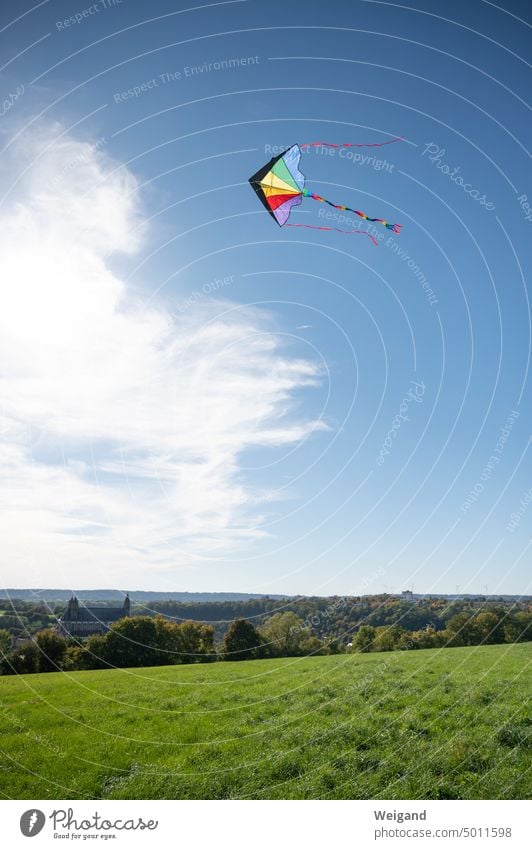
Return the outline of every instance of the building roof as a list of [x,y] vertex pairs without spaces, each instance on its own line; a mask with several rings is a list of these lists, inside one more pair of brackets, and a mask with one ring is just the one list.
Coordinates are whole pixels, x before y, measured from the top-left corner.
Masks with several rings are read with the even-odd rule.
[[61,619],[63,623],[79,622],[88,623],[110,623],[129,615],[130,611],[130,607],[129,596],[126,596],[123,607],[87,606],[79,603],[78,599],[73,595]]
[[72,621],[81,622],[113,622],[124,617],[125,613],[123,606],[119,608],[99,607],[87,607],[80,605],[74,611],[69,607],[61,618],[63,622],[68,622]]

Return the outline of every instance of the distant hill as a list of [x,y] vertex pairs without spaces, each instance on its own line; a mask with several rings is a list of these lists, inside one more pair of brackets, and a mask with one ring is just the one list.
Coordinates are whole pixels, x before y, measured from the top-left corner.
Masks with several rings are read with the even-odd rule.
[[[76,589],[5,588],[0,590],[0,599],[17,599],[25,601],[44,601],[48,602],[67,601],[74,593],[80,601],[123,601],[125,592],[111,589],[80,590]],[[142,591],[138,590],[128,592],[132,601],[140,602],[161,601],[165,600],[184,602],[211,602],[244,601],[252,599],[268,598],[280,600],[291,597],[286,595],[220,592],[174,592]]]
[[[349,596],[335,596],[323,597],[299,595],[226,592],[187,592],[135,590],[129,592],[130,599],[138,604],[143,603],[169,601],[185,603],[208,603],[241,602],[264,599],[277,600],[311,600],[331,598],[348,598]],[[76,589],[12,588],[0,589],[0,600],[15,600],[37,602],[42,601],[50,603],[59,602],[67,602],[74,593],[81,602],[123,602],[125,590],[109,589],[80,590]],[[531,595],[505,594],[496,595],[466,594],[432,594],[414,593],[414,602],[421,602],[432,598],[453,601],[502,602],[506,603],[516,601],[526,602],[532,599]],[[355,595],[349,597],[373,599],[400,598],[397,594],[382,594]]]

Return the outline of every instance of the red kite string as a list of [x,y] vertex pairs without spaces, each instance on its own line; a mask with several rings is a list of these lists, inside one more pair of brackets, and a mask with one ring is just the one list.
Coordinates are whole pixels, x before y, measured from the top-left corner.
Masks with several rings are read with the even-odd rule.
[[300,144],[300,148],[309,147],[325,146],[334,148],[347,147],[382,147],[399,141],[403,141],[404,137],[396,137],[392,139],[381,143],[331,143],[319,141],[319,142],[306,143]]
[[334,231],[339,232],[345,234],[351,234],[364,235],[369,237],[376,246],[379,245],[378,241],[368,232],[355,229],[356,230],[352,230],[346,231],[335,227],[319,226],[310,225],[302,223],[288,223],[283,226],[298,227],[304,227],[310,229],[329,231]]

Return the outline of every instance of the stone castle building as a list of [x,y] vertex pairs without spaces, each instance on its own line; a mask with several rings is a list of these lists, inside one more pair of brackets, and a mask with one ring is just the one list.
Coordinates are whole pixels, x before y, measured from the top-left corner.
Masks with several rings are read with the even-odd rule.
[[131,616],[131,602],[127,593],[122,607],[89,607],[79,603],[78,599],[73,595],[69,601],[68,606],[63,616],[59,618],[57,629],[61,636],[86,637],[95,634],[105,634],[116,620]]

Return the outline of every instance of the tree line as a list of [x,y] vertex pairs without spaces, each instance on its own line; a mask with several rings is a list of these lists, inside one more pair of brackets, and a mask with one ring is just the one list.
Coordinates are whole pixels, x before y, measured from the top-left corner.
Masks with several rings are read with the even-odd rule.
[[267,618],[259,628],[244,618],[236,619],[229,625],[220,644],[215,642],[215,628],[210,624],[188,621],[176,623],[160,615],[127,617],[116,622],[106,634],[91,636],[84,640],[60,636],[52,627],[41,630],[29,642],[12,649],[10,633],[0,629],[0,673],[6,675],[23,673],[169,665],[221,661],[237,661],[265,658],[335,654],[349,652],[372,652],[524,642],[532,638],[532,611],[497,608],[492,610],[461,611],[448,620],[444,629],[437,630],[432,624],[421,629],[408,629],[397,623],[377,626],[366,623],[360,625],[352,635],[346,634],[343,639],[322,639],[313,632],[313,618],[304,620],[292,611],[278,612]]
[[[532,611],[532,599],[511,600],[478,598],[448,599],[440,597],[419,598],[414,602],[391,595],[381,594],[365,596],[297,597],[282,599],[264,597],[239,600],[225,600],[216,602],[163,600],[150,602],[133,602],[132,615],[154,617],[159,614],[177,623],[187,621],[200,622],[214,626],[216,644],[222,643],[229,624],[238,619],[249,619],[260,631],[267,619],[280,612],[292,612],[302,619],[313,634],[326,641],[340,639],[348,642],[348,634],[354,634],[363,623],[377,627],[396,624],[407,630],[421,630],[428,627],[441,632],[452,617],[460,613],[470,614],[487,610]],[[18,599],[0,600],[0,628],[8,630],[13,636],[24,637],[54,625],[65,609],[64,602],[29,601]],[[103,609],[113,603],[100,602]]]
[[438,631],[432,625],[419,630],[408,630],[396,624],[376,627],[368,624],[362,624],[353,637],[352,650],[362,652],[473,646],[480,645],[525,642],[532,639],[532,612],[523,611],[512,613],[500,609],[469,613],[465,611],[454,615],[448,621],[444,629]]

